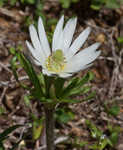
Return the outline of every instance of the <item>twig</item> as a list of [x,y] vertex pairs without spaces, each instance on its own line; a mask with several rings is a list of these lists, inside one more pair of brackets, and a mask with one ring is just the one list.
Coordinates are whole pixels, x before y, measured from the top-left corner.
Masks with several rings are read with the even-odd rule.
[[[69,137],[59,137],[59,138],[55,140],[54,144],[56,145],[69,139],[67,138]],[[46,148],[46,145],[43,146],[36,150],[42,150]]]
[[4,97],[7,90],[7,87],[4,87],[2,94],[0,97],[0,104],[2,104],[2,101]]
[[108,118],[105,114],[106,113],[102,113],[101,116],[101,118],[105,121],[107,121],[111,123],[116,124],[122,125],[123,123],[122,119],[121,121],[120,121],[113,118],[113,119]]
[[87,21],[85,21],[85,24],[91,27],[101,31],[102,33],[103,31],[106,35],[113,30],[111,29],[113,28],[107,29],[105,29],[96,25],[94,25],[90,23]]
[[[116,49],[115,44],[113,38],[115,31],[115,29],[114,28],[106,29],[100,27],[95,25],[93,25],[87,22],[85,22],[88,26],[92,26],[91,27],[101,31],[102,32],[106,35],[109,40],[109,42],[112,52],[112,59],[111,57],[107,57],[106,59],[109,60],[113,61],[114,63],[114,67],[112,75],[109,89],[108,96],[110,99],[114,94],[114,92],[116,88],[118,83],[118,78],[120,81],[119,75],[120,77],[120,66],[122,61],[121,59],[123,51],[123,50],[121,50],[119,55],[116,54]],[[99,59],[105,59],[104,57],[101,56]]]
[[5,65],[1,62],[0,61],[0,66],[6,70],[7,71],[11,73],[13,72]]
[[13,11],[7,10],[9,9],[3,8],[1,6],[0,10],[0,14],[4,15],[5,16],[9,17],[14,20],[20,22],[21,21],[23,16],[24,16],[24,14],[21,10],[21,13],[16,13]]
[[114,31],[112,31],[112,32],[109,36],[108,34],[109,40],[109,42],[111,46],[113,58],[114,58],[115,66],[114,64],[113,74],[111,79],[110,86],[108,94],[109,98],[111,98],[114,94],[114,92],[116,88],[118,83],[119,75],[120,70],[119,70],[121,63],[121,58],[120,54],[119,57],[116,53],[116,49],[113,39]]
[[112,52],[113,57],[116,65],[118,65],[118,55],[116,53],[116,48],[113,40],[113,36],[115,32],[114,31],[113,29],[111,33],[112,34],[108,34],[109,42],[111,46]]
[[[9,81],[0,81],[0,87],[6,86],[4,87],[8,86],[6,87],[11,87],[11,84],[16,83],[16,80],[13,80]],[[28,76],[22,76],[24,77],[20,77],[19,80],[20,81],[27,80],[28,78]]]
[[112,57],[108,57],[100,56],[97,58],[99,59],[103,60],[101,59],[112,61],[114,62],[114,59]]

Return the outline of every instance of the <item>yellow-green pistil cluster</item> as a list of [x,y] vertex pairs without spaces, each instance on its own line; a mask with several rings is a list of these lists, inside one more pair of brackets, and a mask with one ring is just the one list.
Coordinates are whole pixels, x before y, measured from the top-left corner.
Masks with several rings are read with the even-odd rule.
[[63,71],[66,65],[65,60],[64,54],[63,54],[62,50],[57,50],[53,52],[52,53],[47,59],[46,62],[46,66],[49,72],[50,71],[55,73],[59,73]]

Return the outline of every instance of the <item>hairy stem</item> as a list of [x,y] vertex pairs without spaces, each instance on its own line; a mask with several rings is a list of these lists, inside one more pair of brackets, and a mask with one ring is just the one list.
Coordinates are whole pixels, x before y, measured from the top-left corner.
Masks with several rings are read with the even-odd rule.
[[55,149],[54,144],[54,108],[50,108],[50,109],[45,107],[45,111],[46,123],[46,136],[47,150],[54,150]]

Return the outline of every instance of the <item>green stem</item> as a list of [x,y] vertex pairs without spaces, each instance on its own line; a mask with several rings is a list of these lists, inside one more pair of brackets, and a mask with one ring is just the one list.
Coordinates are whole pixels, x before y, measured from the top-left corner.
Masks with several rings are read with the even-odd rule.
[[54,144],[54,108],[50,108],[50,109],[45,107],[45,114],[46,120],[45,118],[46,122],[46,138],[47,150],[54,150],[55,149]]

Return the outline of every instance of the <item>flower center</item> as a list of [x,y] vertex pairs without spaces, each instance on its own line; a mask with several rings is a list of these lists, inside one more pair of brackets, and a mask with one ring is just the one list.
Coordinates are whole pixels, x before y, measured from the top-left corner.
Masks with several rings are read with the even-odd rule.
[[56,50],[56,51],[52,53],[53,54],[49,56],[46,60],[46,66],[49,72],[50,71],[56,73],[58,73],[64,70],[66,63],[65,62],[65,58],[63,54],[62,50]]

